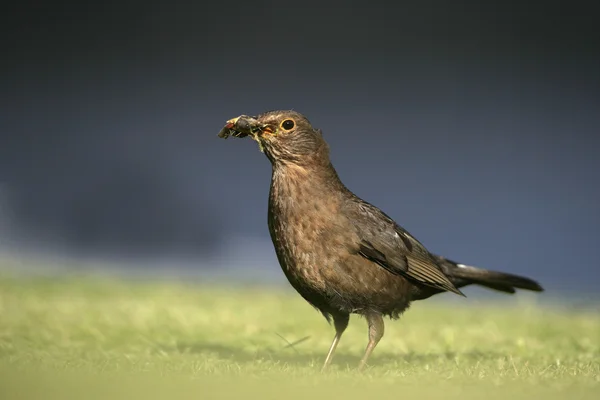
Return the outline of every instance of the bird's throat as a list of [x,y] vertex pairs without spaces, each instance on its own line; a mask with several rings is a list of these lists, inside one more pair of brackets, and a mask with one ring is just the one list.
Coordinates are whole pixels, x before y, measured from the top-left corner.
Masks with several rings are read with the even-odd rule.
[[328,168],[303,166],[291,164],[273,165],[269,203],[269,207],[277,210],[282,216],[293,215],[297,218],[305,213],[310,214],[316,212],[335,212],[340,200],[339,196],[341,188],[345,189],[332,166]]

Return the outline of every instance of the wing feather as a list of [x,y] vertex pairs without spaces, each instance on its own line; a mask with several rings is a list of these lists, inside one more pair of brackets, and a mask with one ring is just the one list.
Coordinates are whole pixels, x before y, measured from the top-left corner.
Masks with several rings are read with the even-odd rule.
[[362,202],[356,215],[355,225],[358,235],[361,240],[358,249],[359,254],[394,274],[402,276],[425,285],[448,291],[464,296],[455,286],[443,272],[435,259],[420,242],[381,211],[372,205]]

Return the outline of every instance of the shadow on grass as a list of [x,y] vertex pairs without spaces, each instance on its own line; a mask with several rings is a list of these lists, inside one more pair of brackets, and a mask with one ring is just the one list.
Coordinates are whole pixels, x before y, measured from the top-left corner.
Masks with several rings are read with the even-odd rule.
[[[194,354],[210,354],[215,355],[219,358],[233,361],[241,364],[254,363],[260,360],[266,360],[298,366],[320,365],[324,360],[326,353],[303,350],[299,352],[292,348],[270,349],[265,349],[257,351],[251,351],[216,343],[188,343],[180,342],[175,346],[161,346],[160,351]],[[452,361],[459,357],[464,361],[474,362],[491,360],[501,358],[506,355],[493,352],[482,352],[475,351],[466,353],[446,352],[430,354],[414,353],[399,355],[382,354],[378,356],[375,352],[369,361],[371,365],[382,365],[390,363],[423,364],[428,364],[443,361]],[[361,357],[357,355],[350,355],[338,352],[335,357],[334,363],[340,367],[354,369],[358,364]]]

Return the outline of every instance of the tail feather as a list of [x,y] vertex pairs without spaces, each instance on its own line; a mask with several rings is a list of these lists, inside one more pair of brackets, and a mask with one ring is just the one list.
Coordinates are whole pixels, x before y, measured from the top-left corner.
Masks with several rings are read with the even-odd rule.
[[544,290],[539,283],[531,279],[524,277],[507,273],[488,270],[462,264],[456,264],[456,268],[452,270],[452,276],[472,281],[474,283],[489,287],[490,288],[502,291],[507,291],[510,293],[514,293],[516,289],[524,289],[534,291],[542,291]]
[[475,284],[506,293],[515,293],[517,289],[522,289],[540,292],[545,290],[540,284],[532,279],[512,274],[484,269],[457,263],[453,261],[440,257],[438,257],[442,268],[444,272],[457,287],[462,287],[471,284]]

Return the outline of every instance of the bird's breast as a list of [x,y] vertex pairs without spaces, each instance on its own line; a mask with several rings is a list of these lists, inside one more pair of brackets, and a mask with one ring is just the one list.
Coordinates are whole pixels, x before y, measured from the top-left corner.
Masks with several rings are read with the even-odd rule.
[[307,284],[325,290],[328,272],[343,252],[343,235],[348,235],[348,229],[340,227],[343,222],[343,216],[339,215],[340,201],[336,193],[331,193],[326,186],[299,168],[273,172],[269,201],[269,214],[268,221],[270,234],[281,266],[291,283]]

